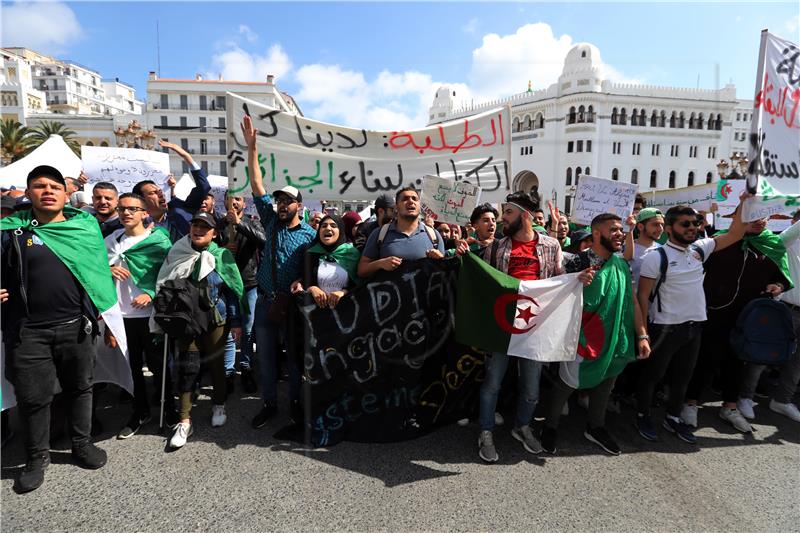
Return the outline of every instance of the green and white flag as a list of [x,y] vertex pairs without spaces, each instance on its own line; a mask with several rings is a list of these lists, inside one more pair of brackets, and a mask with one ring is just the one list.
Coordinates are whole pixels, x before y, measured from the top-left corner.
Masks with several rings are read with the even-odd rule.
[[472,253],[463,256],[459,275],[456,308],[456,341],[483,350],[502,353],[543,362],[575,360],[579,338],[583,296],[582,286],[575,273],[536,281],[522,281],[493,268]]

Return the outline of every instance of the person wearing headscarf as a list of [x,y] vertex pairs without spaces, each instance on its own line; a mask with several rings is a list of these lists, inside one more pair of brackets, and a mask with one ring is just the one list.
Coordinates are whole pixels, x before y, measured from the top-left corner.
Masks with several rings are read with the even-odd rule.
[[343,226],[339,227],[344,229],[344,236],[347,242],[354,242],[355,237],[354,230],[356,226],[361,220],[359,214],[353,211],[346,211],[342,217]]

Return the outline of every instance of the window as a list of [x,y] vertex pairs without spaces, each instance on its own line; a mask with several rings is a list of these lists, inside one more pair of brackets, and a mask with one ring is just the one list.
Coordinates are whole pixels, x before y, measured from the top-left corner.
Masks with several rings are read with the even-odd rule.
[[619,124],[624,125],[626,125],[627,121],[626,111],[625,108],[622,108],[620,114],[619,120]]
[[689,129],[695,129],[695,113],[691,113],[689,121]]
[[[165,153],[169,153],[170,150],[167,148],[165,147],[160,150]],[[169,142],[169,139],[163,139],[168,142]]]
[[660,113],[659,118],[659,127],[666,127],[666,113],[663,109]]
[[736,118],[737,121],[741,121],[741,113],[737,113]]
[[568,124],[572,124],[576,122],[576,109],[573,105],[569,110],[568,119]]
[[514,132],[519,132],[520,130],[520,121],[518,117],[515,117],[513,121],[513,125],[512,127]]
[[208,155],[207,140],[205,139],[200,139],[200,154],[204,155]]
[[713,177],[712,172],[708,172],[706,176],[706,183],[712,183]]
[[696,146],[691,146],[689,150],[689,157],[691,158],[695,158],[697,157],[697,153],[698,147]]
[[631,173],[631,183],[634,184],[638,184],[638,170],[634,169]]
[[582,172],[580,167],[576,167],[575,172],[575,183],[576,187],[578,185],[580,176]]
[[220,155],[226,155],[227,153],[227,149],[226,140],[224,139],[220,139],[219,142],[219,151]]
[[637,110],[638,109],[634,108],[631,117],[631,125],[634,126],[638,125],[638,115]]
[[568,141],[567,147],[567,151],[568,153],[572,153],[574,150],[574,142],[572,141]]
[[188,108],[188,96],[186,95],[180,95],[180,109],[187,110]]
[[632,146],[632,155],[640,155],[640,151],[641,143],[633,143]]
[[168,101],[168,95],[166,94],[161,94],[160,97],[160,108],[163,109],[167,109],[169,108]]
[[200,95],[199,98],[199,106],[200,110],[207,110],[207,96],[205,95]]
[[572,170],[571,168],[567,168],[566,173],[566,184],[567,186],[571,186],[572,184]]
[[539,113],[534,121],[534,129],[543,129],[544,127],[544,121],[543,114]]
[[703,113],[699,113],[698,118],[697,125],[697,129],[703,129],[704,125],[704,117]]
[[669,178],[669,188],[675,188],[676,184],[676,174],[674,170],[670,171]]
[[208,161],[201,161],[201,167],[207,174],[208,172]]
[[687,182],[687,186],[692,186],[694,185],[695,173],[692,171],[691,170],[688,174]]
[[102,147],[107,147],[109,146],[107,142],[106,141],[102,141],[100,145]]
[[595,121],[593,106],[589,105],[588,108],[586,120],[587,122],[594,123]]
[[219,130],[223,130],[226,128],[225,117],[219,117],[218,122],[218,127],[221,129]]
[[589,167],[586,167],[585,170],[584,174],[589,175],[591,175],[591,172]]
[[202,132],[205,132],[206,130],[206,117],[199,117],[199,127],[200,127]]
[[583,142],[582,140],[578,140],[577,143],[577,147],[576,151],[579,152],[583,152]]
[[578,122],[582,123],[585,122],[585,107],[581,105],[578,109]]
[[656,170],[652,170],[650,174],[650,188],[654,189],[657,188],[657,172]]
[[612,147],[612,153],[615,154],[620,154],[621,152],[621,142],[613,142]]
[[655,128],[658,124],[658,117],[656,111],[654,110],[651,115],[650,122],[650,126]]
[[646,113],[644,109],[642,109],[641,111],[640,109],[639,125],[642,126],[646,126]]
[[216,96],[215,106],[217,110],[225,110],[225,96]]
[[682,111],[679,116],[679,128],[685,128],[685,115]]
[[180,127],[183,128],[187,128],[187,118],[185,117],[180,117]]
[[227,176],[227,162],[225,161],[221,161],[220,164],[220,175],[225,176]]
[[615,181],[618,181],[619,177],[619,172],[617,168],[614,168],[612,171],[611,179]]
[[651,156],[659,156],[660,149],[660,145],[658,144],[652,144],[651,149]]
[[586,143],[586,152],[591,152],[592,150],[592,142],[591,140],[587,140]]
[[182,171],[183,173],[187,173],[189,172],[189,168],[187,163],[184,161],[182,161]]
[[708,148],[708,158],[711,159],[715,159],[716,157],[716,147],[711,146],[711,147]]
[[618,111],[616,107],[614,107],[612,111],[611,120],[611,124],[614,125],[618,124]]
[[160,125],[163,127],[167,127],[168,125],[168,120],[167,116],[161,116],[160,119]]
[[94,146],[94,143],[92,141],[88,141],[84,144],[87,146]]
[[722,121],[721,114],[717,114],[716,120],[715,123],[715,130],[721,130],[722,128]]
[[183,138],[181,139],[180,140],[180,144],[183,149],[188,151],[189,147],[188,146],[188,139],[184,138]]

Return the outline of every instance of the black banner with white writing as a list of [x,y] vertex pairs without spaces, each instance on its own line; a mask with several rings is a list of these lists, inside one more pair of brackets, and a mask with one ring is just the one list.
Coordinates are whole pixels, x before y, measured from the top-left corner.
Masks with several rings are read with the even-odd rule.
[[344,440],[371,442],[387,442],[413,438],[443,423],[465,415],[477,407],[478,387],[484,376],[484,356],[452,341],[456,279],[459,259],[438,261],[428,260],[405,262],[394,272],[381,271],[366,284],[342,298],[335,309],[320,309],[310,299],[300,306],[306,329],[306,348],[304,356],[305,395],[306,401],[305,439],[314,446],[328,446]]

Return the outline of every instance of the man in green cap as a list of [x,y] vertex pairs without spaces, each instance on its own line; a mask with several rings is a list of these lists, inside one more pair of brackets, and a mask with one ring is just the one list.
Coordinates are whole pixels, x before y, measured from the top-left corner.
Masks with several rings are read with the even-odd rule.
[[[640,210],[636,217],[636,228],[638,231],[638,237],[633,243],[632,247],[626,245],[626,258],[629,262],[631,268],[633,288],[635,294],[639,277],[642,259],[646,253],[660,245],[657,241],[661,236],[664,230],[664,218],[662,212],[655,208],[645,208]],[[630,234],[635,233],[631,230]]]

